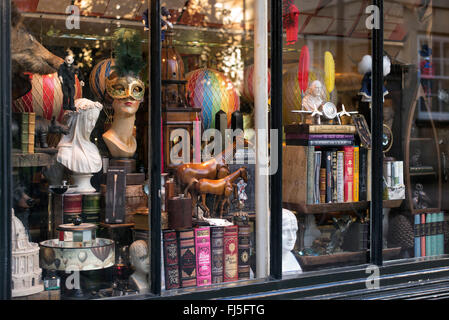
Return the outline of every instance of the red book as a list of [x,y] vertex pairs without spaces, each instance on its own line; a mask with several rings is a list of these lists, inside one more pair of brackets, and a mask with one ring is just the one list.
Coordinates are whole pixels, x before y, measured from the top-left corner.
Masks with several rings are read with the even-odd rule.
[[177,240],[176,231],[172,230],[164,230],[163,233],[164,262],[165,286],[167,290],[180,287],[179,263],[178,254],[178,245]]
[[201,228],[195,228],[195,244],[196,258],[197,280],[197,286],[211,285],[211,257],[210,234],[210,227],[203,227]]
[[229,226],[225,227],[224,232],[224,282],[238,281],[238,228],[235,224],[234,226]]
[[353,162],[354,160],[353,147],[351,146],[345,146],[344,148],[343,146],[344,158],[344,202],[353,202],[353,176],[354,166]]
[[[421,237],[421,256],[424,257],[426,256],[426,233],[425,230],[423,234]],[[421,223],[423,227],[424,228],[425,228],[426,218],[426,214],[424,213],[422,214],[421,215]]]

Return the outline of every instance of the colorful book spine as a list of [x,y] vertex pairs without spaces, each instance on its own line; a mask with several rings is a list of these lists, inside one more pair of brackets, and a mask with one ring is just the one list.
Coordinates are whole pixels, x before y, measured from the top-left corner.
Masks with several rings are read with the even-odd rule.
[[219,283],[223,282],[223,239],[224,227],[218,226],[214,226],[210,228],[211,232],[211,257],[212,271],[211,275],[212,283]]
[[312,146],[331,146],[335,147],[342,146],[349,146],[353,145],[354,141],[349,139],[335,139],[321,140],[313,139],[315,140],[297,139],[290,139],[286,141],[288,145]]
[[431,224],[432,231],[431,236],[431,241],[432,239],[431,246],[431,255],[434,256],[438,254],[437,251],[437,238],[438,240],[437,231],[438,217],[438,213],[432,213]]
[[164,264],[165,286],[166,290],[180,287],[179,262],[178,247],[176,231],[172,230],[163,230],[163,242]]
[[29,133],[29,126],[28,121],[29,117],[29,113],[22,113],[21,120],[20,128],[21,132],[21,149],[23,153],[28,153]]
[[344,202],[344,152],[342,151],[337,151],[337,202]]
[[326,168],[320,168],[320,182],[319,180],[320,186],[320,203],[326,203]]
[[34,153],[35,137],[35,129],[36,119],[36,115],[34,112],[30,112],[28,116],[28,153]]
[[354,135],[350,134],[315,134],[297,133],[291,132],[293,133],[288,133],[286,134],[286,138],[287,140],[292,139],[313,140],[322,140],[339,139],[354,140]]
[[332,151],[326,151],[326,167],[325,171],[326,175],[325,174],[326,184],[326,197],[325,202],[328,203],[332,203]]
[[438,212],[438,230],[437,249],[437,254],[439,255],[443,255],[444,253],[444,212],[440,212],[439,214]]
[[238,225],[238,279],[241,280],[250,279],[250,225]]
[[353,153],[354,161],[354,168],[353,187],[353,201],[355,202],[359,201],[359,162],[360,164],[359,157],[359,148],[360,147],[356,146],[354,148],[354,155]]
[[313,204],[314,202],[314,185],[315,187],[314,178],[314,172],[315,174],[314,165],[315,148],[312,146],[308,146],[310,147],[307,147],[307,196],[307,203],[309,204]]
[[178,231],[179,253],[180,275],[180,281],[183,288],[196,286],[196,265],[195,242],[194,229],[185,229],[187,230]]
[[425,234],[426,232],[425,228],[426,218],[426,214],[424,213],[422,214],[421,215],[421,223],[422,227],[421,240],[421,256],[424,257],[426,256],[426,238]]
[[344,156],[344,202],[353,202],[353,172],[354,168],[353,159],[354,158],[353,151],[353,147],[345,147],[343,148]]
[[414,253],[415,257],[420,257],[421,255],[420,236],[420,229],[421,231],[420,222],[420,215],[418,214],[417,213],[414,217]]
[[426,221],[425,219],[426,225],[426,256],[431,256],[432,254],[432,241],[431,234],[432,230],[431,226],[432,218],[433,217],[432,214],[426,214]]
[[332,152],[332,202],[335,203],[337,202],[337,151],[335,150],[333,151]]
[[367,185],[367,194],[366,199],[367,201],[371,201],[371,188],[372,180],[371,176],[372,158],[372,151],[371,149],[367,149]]
[[363,201],[367,200],[367,149],[366,149],[362,147],[359,150],[359,201]]
[[296,133],[317,134],[356,134],[356,127],[353,125],[319,125],[299,124],[290,125],[286,126],[286,133],[292,133],[292,132]]
[[196,258],[197,280],[197,286],[211,285],[211,257],[210,234],[210,227],[202,227],[200,228],[195,228],[195,246]]
[[314,203],[319,205],[320,201],[320,179],[321,159],[321,151],[315,151],[315,155],[314,164],[315,168],[314,179],[315,179],[314,184]]
[[235,224],[234,226],[230,226],[224,227],[224,282],[238,281],[238,228]]

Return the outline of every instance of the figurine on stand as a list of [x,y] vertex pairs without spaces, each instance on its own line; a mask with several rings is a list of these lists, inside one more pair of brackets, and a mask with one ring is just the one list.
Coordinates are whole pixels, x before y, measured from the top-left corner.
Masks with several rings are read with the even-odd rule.
[[136,287],[139,291],[140,294],[146,293],[149,288],[148,273],[149,275],[150,267],[149,250],[147,242],[143,240],[137,240],[132,243],[129,249],[131,265],[134,267],[135,271],[130,277],[131,287]]
[[144,66],[141,50],[140,34],[136,31],[131,29],[119,29],[116,33],[117,44],[114,50],[115,54],[115,63],[114,70],[106,80],[106,90],[108,94],[113,100],[112,106],[114,110],[114,115],[111,128],[103,134],[103,138],[113,158],[132,158],[137,148],[136,140],[133,134],[135,119],[135,115],[144,97],[145,91],[145,85],[139,78],[139,74]]
[[282,272],[302,272],[301,266],[299,264],[292,250],[294,249],[296,242],[298,227],[296,216],[292,212],[283,208],[282,213]]
[[82,75],[78,68],[73,65],[74,61],[74,54],[69,48],[66,52],[66,55],[64,61],[60,66],[58,70],[58,77],[61,83],[63,94],[63,109],[68,110],[75,111],[74,99],[75,93],[75,76],[78,76],[78,79],[80,79],[80,85],[84,87],[84,83]]
[[93,173],[99,172],[102,168],[102,159],[96,145],[90,141],[90,137],[91,133],[94,128],[100,113],[103,107],[99,102],[94,102],[85,98],[77,99],[75,103],[77,112],[66,112],[67,124],[69,128],[69,133],[62,137],[57,147],[58,149],[57,161],[70,170],[71,170],[74,183],[77,187],[68,189],[67,193],[74,193],[95,192],[96,190],[90,185],[90,179]]
[[319,124],[321,123],[320,118],[323,114],[321,111],[322,106],[326,101],[326,95],[325,90],[322,84],[319,80],[314,80],[306,91],[306,93],[302,101],[302,113],[310,113],[314,123]]

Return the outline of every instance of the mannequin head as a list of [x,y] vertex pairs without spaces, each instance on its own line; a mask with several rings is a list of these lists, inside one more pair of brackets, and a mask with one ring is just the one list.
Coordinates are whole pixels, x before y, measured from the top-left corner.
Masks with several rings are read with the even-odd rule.
[[73,64],[74,60],[74,56],[73,52],[69,49],[67,50],[66,51],[66,55],[64,60],[67,65],[69,65],[69,66]]
[[129,249],[131,263],[135,269],[136,273],[143,274],[148,274],[150,269],[149,250],[147,242],[143,240],[137,240],[132,243]]
[[296,243],[297,233],[298,228],[296,216],[290,210],[283,209],[282,230],[282,248],[283,252],[288,252],[294,249],[295,243]]

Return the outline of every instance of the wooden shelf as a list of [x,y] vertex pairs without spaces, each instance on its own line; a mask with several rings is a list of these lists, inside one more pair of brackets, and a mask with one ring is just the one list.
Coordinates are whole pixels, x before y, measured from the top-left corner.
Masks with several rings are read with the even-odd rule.
[[12,163],[13,167],[31,167],[50,166],[54,164],[56,159],[55,154],[41,153],[12,153]]
[[423,209],[413,209],[412,212],[413,214],[430,213],[437,213],[442,211],[441,208],[427,208]]
[[[360,201],[358,202],[332,203],[310,204],[283,203],[283,207],[287,209],[295,211],[306,214],[316,214],[336,212],[351,211],[357,211],[369,209],[370,201]],[[397,200],[383,200],[383,208],[395,208],[400,206],[405,199],[399,199]]]
[[[327,266],[335,264],[350,263],[363,263],[367,262],[367,255],[369,250],[365,251],[351,252],[342,252],[328,255],[314,256],[302,256],[299,258],[301,266],[305,271],[318,268],[318,267]],[[402,247],[398,247],[394,248],[382,249],[384,259],[391,259],[395,257],[400,253]]]
[[434,176],[438,174],[434,171],[432,172],[418,172],[412,173],[411,171],[410,176],[410,177],[417,176]]
[[432,141],[433,143],[433,139],[431,138],[424,138],[426,137],[420,138],[416,138],[416,137],[414,138],[410,138],[410,141]]
[[383,208],[397,208],[401,206],[404,200],[405,199],[397,199],[395,200],[383,200]]

